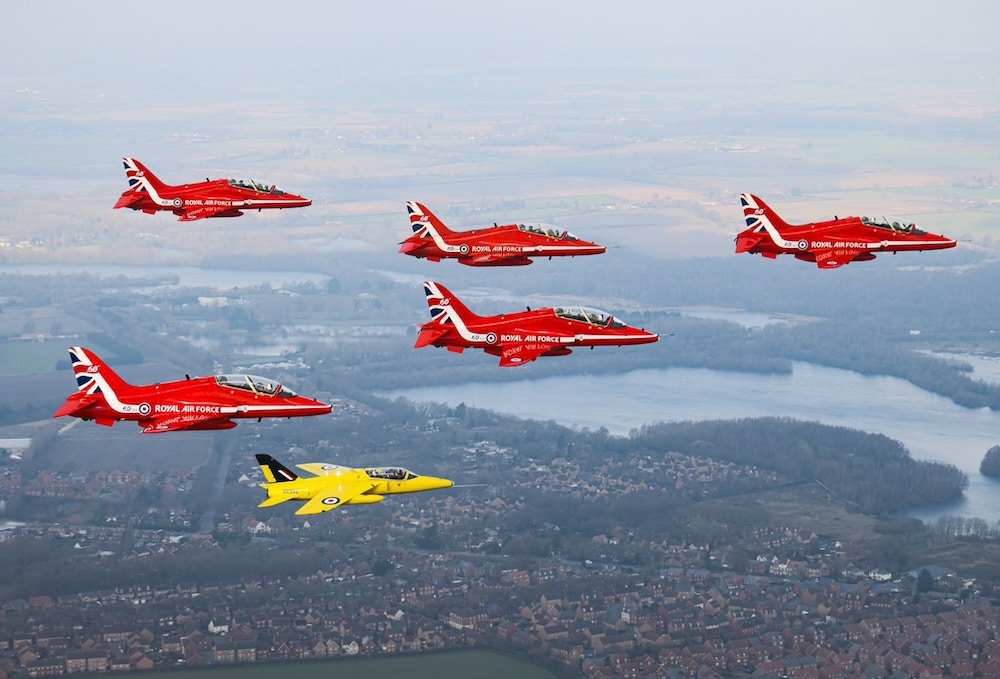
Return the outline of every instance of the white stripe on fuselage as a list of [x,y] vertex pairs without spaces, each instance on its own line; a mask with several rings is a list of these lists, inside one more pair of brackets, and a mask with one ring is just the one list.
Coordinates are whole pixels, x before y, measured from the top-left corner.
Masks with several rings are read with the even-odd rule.
[[460,253],[460,246],[449,244],[433,227],[428,216],[424,215],[424,216],[428,221],[422,222],[423,228],[430,237],[434,243],[442,252],[451,253]]
[[[801,252],[797,241],[786,240],[773,224],[768,220],[766,214],[762,212],[754,215],[765,229],[774,244],[780,248]],[[901,241],[891,240],[880,240],[878,241],[868,241],[864,244],[868,250],[876,250],[884,248],[902,247],[941,246],[941,241],[921,241],[905,240]],[[815,249],[809,246],[808,250]]]
[[173,200],[162,198],[157,192],[150,181],[146,179],[145,174],[141,171],[137,171],[136,178],[146,190],[154,203],[164,207],[173,208]]
[[[139,412],[140,404],[123,402],[101,375],[97,373],[91,375],[92,381],[87,390],[88,395],[93,395],[98,387],[107,405],[117,413],[125,415],[136,415],[143,419],[154,419],[158,416],[182,414],[185,413],[154,413],[157,404],[148,404],[153,406],[153,411],[144,415]],[[247,405],[230,406],[220,405],[218,415],[225,416],[242,415],[268,411],[293,412],[313,407],[311,406],[266,404],[260,405]],[[194,403],[176,402],[177,406],[194,405],[207,405]],[[161,403],[157,405],[165,405]]]
[[[451,321],[459,335],[468,342],[490,346],[499,346],[503,344],[499,341],[491,345],[486,340],[486,336],[490,333],[476,333],[469,328],[459,314],[450,304],[444,304],[443,300],[447,299],[435,288],[435,296],[442,300],[437,306],[443,310],[443,314]],[[578,333],[573,335],[558,335],[558,343],[570,345],[580,342],[610,340],[613,344],[616,339],[626,341],[648,339],[649,335],[621,335],[587,334]],[[444,320],[439,317],[435,319],[440,323]],[[518,330],[522,334],[530,334]]]
[[777,229],[768,219],[766,215],[763,213],[755,215],[770,237],[775,245],[782,249],[798,250],[797,242],[786,240]]
[[241,209],[245,208],[252,209],[276,208],[287,207],[291,205],[291,201],[260,200],[248,199],[219,199],[230,201],[230,206],[218,205],[207,206],[203,205],[188,206],[182,198],[180,207],[174,205],[174,198],[169,199],[161,197],[141,170],[137,170],[135,177],[146,190],[153,202],[160,206],[171,209],[192,208],[203,208],[207,207],[216,208]]
[[89,395],[95,395],[98,389],[106,404],[115,412],[121,414],[139,414],[139,404],[127,403],[120,400],[118,396],[99,372],[97,373],[88,373],[92,381],[87,387],[86,392]]

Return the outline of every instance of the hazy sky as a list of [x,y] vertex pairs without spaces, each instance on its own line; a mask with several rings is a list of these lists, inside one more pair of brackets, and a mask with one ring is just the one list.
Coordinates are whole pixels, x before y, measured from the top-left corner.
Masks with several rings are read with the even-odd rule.
[[655,69],[754,77],[844,77],[848,80],[877,77],[920,78],[947,69],[957,78],[994,77],[1000,57],[995,31],[1000,24],[1000,4],[987,0],[915,4],[907,0],[843,0],[815,3],[786,0],[689,2],[578,0],[510,0],[491,4],[452,0],[341,2],[209,1],[176,0],[169,3],[7,3],[0,38],[3,88],[97,87],[115,91],[182,93],[211,84],[220,96],[237,96],[242,91],[265,85],[278,96],[320,90],[342,83],[363,83],[371,87],[400,88],[449,71],[492,73],[525,68],[539,78],[619,77],[644,64]]

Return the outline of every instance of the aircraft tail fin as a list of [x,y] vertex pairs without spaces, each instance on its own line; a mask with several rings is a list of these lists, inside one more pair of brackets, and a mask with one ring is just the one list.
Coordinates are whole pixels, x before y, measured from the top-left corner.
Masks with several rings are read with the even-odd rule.
[[125,392],[133,386],[124,380],[99,357],[94,353],[83,347],[78,346],[69,348],[70,359],[77,384],[77,391],[89,394],[101,394],[113,396],[117,393]]
[[786,222],[768,205],[760,198],[752,194],[742,193],[740,197],[747,228],[762,232],[769,225],[779,231],[792,227]]
[[424,288],[426,298],[433,325],[435,321],[442,326],[450,324],[464,326],[467,322],[481,320],[480,316],[471,311],[462,301],[443,285],[437,282],[425,281]]
[[453,233],[440,219],[421,203],[413,201],[408,201],[406,205],[413,233],[419,235],[433,238],[436,235],[443,237],[449,236]]
[[[96,355],[85,348],[78,347],[69,347],[69,354],[77,385],[77,390],[67,398],[63,405],[52,416],[56,418],[70,415],[82,417],[92,407],[111,404],[114,410],[114,404],[120,405],[122,395],[134,387],[123,379]],[[115,420],[97,417],[98,424],[112,425]]]
[[[268,483],[282,483],[294,481],[299,477],[296,474],[280,462],[268,454],[256,454],[256,459]],[[277,504],[284,500],[278,499],[273,502],[274,498],[269,498],[264,504],[258,505],[262,507]]]
[[163,182],[137,159],[124,156],[123,161],[128,187],[116,203],[115,208],[128,207],[146,197],[157,198],[162,191],[172,188]]

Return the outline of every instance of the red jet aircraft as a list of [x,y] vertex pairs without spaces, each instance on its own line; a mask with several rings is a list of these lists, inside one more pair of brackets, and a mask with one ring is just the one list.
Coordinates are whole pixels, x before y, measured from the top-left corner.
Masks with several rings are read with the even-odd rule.
[[120,197],[114,208],[129,208],[149,214],[162,210],[168,210],[180,217],[180,221],[192,221],[204,218],[239,217],[246,210],[279,209],[311,206],[311,200],[279,190],[276,186],[268,186],[252,180],[219,179],[176,186],[166,185],[140,162],[127,156],[123,160],[129,187]]
[[479,348],[490,354],[500,357],[500,367],[521,366],[542,356],[561,356],[570,354],[573,346],[616,346],[657,342],[658,335],[627,325],[605,312],[585,307],[566,307],[546,308],[486,317],[474,314],[452,293],[438,282],[424,282],[424,289],[432,320],[422,326],[415,344],[415,349],[430,345],[447,347],[449,351],[460,353],[467,348]]
[[328,414],[332,409],[331,405],[305,398],[269,379],[243,374],[208,376],[143,386],[129,385],[95,354],[82,347],[70,347],[69,352],[78,387],[52,417],[72,416],[110,426],[121,420],[135,420],[145,433],[161,433],[170,431],[231,429],[237,425],[233,418],[292,417]]
[[401,253],[437,262],[444,258],[453,258],[468,266],[515,266],[532,264],[530,257],[574,256],[606,253],[605,247],[576,237],[567,231],[550,225],[509,224],[461,232],[452,231],[422,204],[410,201],[406,205],[414,234],[401,243]]
[[920,251],[956,247],[957,241],[918,229],[915,224],[889,219],[850,216],[829,221],[796,225],[787,224],[759,197],[745,193],[740,196],[747,227],[736,237],[736,252],[758,253],[772,260],[780,254],[791,254],[801,260],[814,262],[822,269],[836,268],[854,261],[867,261],[875,258],[875,252]]

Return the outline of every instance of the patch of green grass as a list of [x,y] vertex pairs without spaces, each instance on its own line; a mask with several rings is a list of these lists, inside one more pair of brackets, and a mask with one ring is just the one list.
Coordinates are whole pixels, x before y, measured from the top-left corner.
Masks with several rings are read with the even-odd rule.
[[407,677],[407,679],[464,679],[471,676],[480,679],[506,679],[515,675],[520,679],[552,679],[556,676],[547,670],[511,657],[488,651],[463,651],[418,655],[360,658],[338,658],[322,661],[293,662],[276,664],[257,664],[201,669],[186,669],[182,671],[146,672],[143,676],[152,679],[165,679],[170,676],[179,679],[314,679],[317,675],[329,679],[353,679],[359,676]]
[[39,373],[46,373],[54,371],[56,362],[60,360],[68,360],[67,345],[63,340],[58,342],[10,342],[0,343],[0,376],[8,376]]

